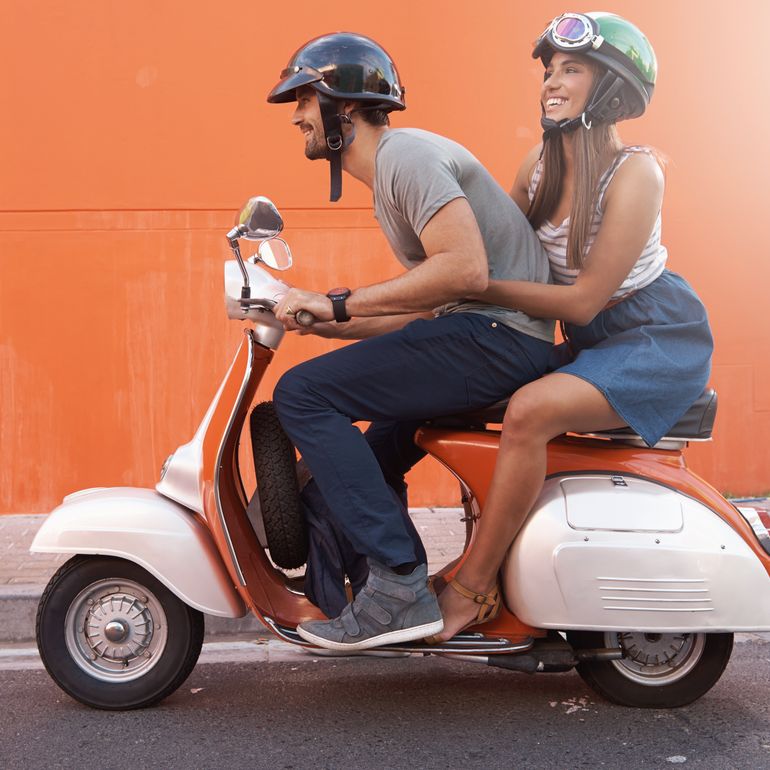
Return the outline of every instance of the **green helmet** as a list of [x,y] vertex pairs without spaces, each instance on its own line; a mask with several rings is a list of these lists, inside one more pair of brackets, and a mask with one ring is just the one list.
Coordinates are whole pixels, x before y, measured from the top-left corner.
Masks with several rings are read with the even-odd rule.
[[644,35],[636,26],[617,15],[603,12],[566,13],[554,19],[536,42],[532,58],[540,58],[546,67],[555,52],[576,52],[598,63],[605,74],[599,79],[583,115],[578,119],[588,126],[592,121],[611,122],[641,116],[651,100],[657,74],[657,60],[652,46]]

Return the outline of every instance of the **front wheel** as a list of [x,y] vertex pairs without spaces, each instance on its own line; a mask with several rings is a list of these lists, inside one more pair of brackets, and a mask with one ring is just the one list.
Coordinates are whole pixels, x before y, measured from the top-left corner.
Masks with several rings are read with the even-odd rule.
[[56,684],[75,699],[89,706],[107,710],[137,709],[155,704],[176,690],[187,678],[197,661],[203,641],[204,625],[202,613],[188,606],[139,565],[119,558],[76,556],[64,564],[51,579],[42,596],[37,612],[36,635],[41,659]]
[[733,644],[733,634],[614,632],[585,632],[567,631],[567,638],[574,649],[619,648],[623,649],[623,658],[610,661],[583,661],[577,667],[578,673],[591,688],[612,702],[626,706],[644,708],[672,708],[686,705],[695,701],[711,689],[721,676],[729,660]]

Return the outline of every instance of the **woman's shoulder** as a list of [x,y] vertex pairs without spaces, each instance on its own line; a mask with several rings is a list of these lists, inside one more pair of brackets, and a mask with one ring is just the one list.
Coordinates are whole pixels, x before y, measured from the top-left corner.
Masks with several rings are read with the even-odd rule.
[[527,191],[532,182],[533,177],[542,153],[543,146],[541,142],[528,152],[521,163],[516,177],[515,186],[521,190]]
[[540,142],[529,151],[522,162],[519,173],[526,181],[527,186],[531,183],[532,177],[534,173],[542,154],[543,148],[542,142]]
[[510,195],[523,211],[527,209],[530,188],[535,170],[542,151],[542,144],[538,144],[529,151],[520,165],[511,190]]
[[610,181],[610,187],[619,184],[631,184],[650,183],[662,186],[664,181],[663,168],[659,154],[651,148],[643,146],[629,146],[622,149],[619,154],[616,169]]
[[642,200],[659,201],[663,193],[665,180],[662,167],[654,150],[644,147],[627,147],[621,150],[612,173],[600,195],[600,207],[605,209],[611,200],[616,197],[625,199],[630,197]]

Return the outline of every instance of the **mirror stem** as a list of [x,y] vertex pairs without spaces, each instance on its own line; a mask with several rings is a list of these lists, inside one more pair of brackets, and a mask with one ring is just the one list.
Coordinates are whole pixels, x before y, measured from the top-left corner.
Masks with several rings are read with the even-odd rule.
[[244,283],[241,289],[241,298],[246,299],[250,298],[249,278],[239,249],[238,239],[242,233],[241,226],[237,226],[227,233],[226,239],[237,261],[243,276]]

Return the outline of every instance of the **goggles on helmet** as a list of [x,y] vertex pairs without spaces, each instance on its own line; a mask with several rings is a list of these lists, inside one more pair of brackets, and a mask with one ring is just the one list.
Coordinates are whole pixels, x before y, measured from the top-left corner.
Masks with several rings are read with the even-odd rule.
[[571,52],[577,52],[592,49],[599,49],[605,40],[598,32],[598,26],[595,21],[586,15],[575,13],[564,13],[553,20],[540,37],[536,44],[536,49],[541,47],[542,43],[547,43],[556,50]]

